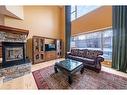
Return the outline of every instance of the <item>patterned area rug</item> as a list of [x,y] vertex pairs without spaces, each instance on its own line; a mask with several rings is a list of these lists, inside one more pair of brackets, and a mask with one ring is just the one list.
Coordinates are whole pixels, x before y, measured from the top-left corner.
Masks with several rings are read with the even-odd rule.
[[85,69],[83,74],[80,74],[80,72],[77,72],[77,73],[73,75],[73,83],[70,85],[67,80],[67,75],[63,74],[62,72],[54,73],[54,68],[55,67],[51,66],[49,67],[48,67],[32,72],[36,82],[38,89],[127,89],[127,78],[122,77],[117,75],[112,74],[102,71],[99,73],[97,73],[93,71],[86,69]]

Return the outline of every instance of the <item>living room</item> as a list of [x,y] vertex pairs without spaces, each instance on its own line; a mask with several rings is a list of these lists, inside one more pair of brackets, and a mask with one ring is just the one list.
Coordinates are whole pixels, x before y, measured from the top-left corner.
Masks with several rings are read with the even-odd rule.
[[[125,44],[126,40],[123,37],[124,43],[121,42],[114,37],[115,28],[120,29],[120,27],[125,27],[120,24],[119,28],[115,23],[125,23],[124,12],[127,10],[125,6],[42,6],[36,5],[32,6],[9,6],[5,5],[0,7],[0,56],[1,60],[0,65],[0,89],[63,89],[123,89],[127,89],[127,83],[126,64],[122,64],[127,61],[123,61],[126,55]],[[122,17],[117,21],[113,20],[117,16],[114,14],[118,14]],[[115,37],[119,37],[122,41],[122,37],[118,35],[125,35],[121,32]],[[116,46],[122,47],[123,51],[120,51],[119,52],[120,48],[116,49],[115,50]],[[118,40],[122,44],[116,44]],[[120,56],[124,56],[122,60]],[[121,9],[123,11],[117,11]],[[120,31],[125,31],[121,29]],[[118,53],[115,52],[118,51]]]

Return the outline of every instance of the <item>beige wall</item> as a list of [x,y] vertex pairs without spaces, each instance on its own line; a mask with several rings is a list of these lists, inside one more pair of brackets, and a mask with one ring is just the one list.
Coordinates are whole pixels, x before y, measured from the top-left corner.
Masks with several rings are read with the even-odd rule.
[[59,39],[60,37],[60,10],[61,10],[60,7],[56,6],[25,6],[24,9],[24,20],[20,20],[9,17],[5,17],[5,25],[19,28],[28,29],[30,32],[28,38],[31,38],[33,35],[40,36],[55,38]]
[[0,14],[0,25],[4,25],[4,15]]
[[[32,41],[31,40],[32,36],[39,36],[52,38],[61,39],[61,35],[63,35],[64,35],[63,31],[64,27],[60,25],[64,25],[63,22],[63,16],[61,15],[65,15],[61,12],[63,12],[61,7],[57,6],[26,6],[22,9],[24,9],[24,20],[21,20],[9,17],[5,17],[5,25],[15,27],[29,30],[28,43],[30,44],[27,44],[27,56],[29,56],[31,58],[30,56],[32,52],[30,48],[32,47],[32,43],[31,43]],[[63,40],[63,36],[62,36],[62,40]]]
[[88,14],[81,17],[73,21],[72,22],[72,28],[71,32],[72,30],[72,35],[76,35],[77,34],[86,32],[95,30],[103,28],[110,27],[112,26],[112,7],[110,6],[104,6],[102,7],[101,7],[90,13],[88,13]]

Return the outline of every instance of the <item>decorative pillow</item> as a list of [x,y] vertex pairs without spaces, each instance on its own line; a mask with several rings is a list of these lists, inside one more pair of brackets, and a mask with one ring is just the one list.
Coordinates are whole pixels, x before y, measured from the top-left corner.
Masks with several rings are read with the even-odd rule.
[[83,57],[86,57],[88,49],[83,49],[84,53],[83,52]]
[[97,54],[96,50],[88,50],[86,56],[88,58],[92,58],[92,59],[97,57],[98,56],[98,52]]
[[71,49],[71,54],[74,56],[78,56],[78,53],[79,49]]
[[74,49],[71,49],[71,55],[74,55]]
[[92,53],[92,57],[94,58],[98,57],[98,53],[95,49]]
[[79,49],[75,49],[74,54],[76,56],[78,56]]
[[83,57],[84,55],[84,50],[80,50],[79,49],[78,54],[79,57]]

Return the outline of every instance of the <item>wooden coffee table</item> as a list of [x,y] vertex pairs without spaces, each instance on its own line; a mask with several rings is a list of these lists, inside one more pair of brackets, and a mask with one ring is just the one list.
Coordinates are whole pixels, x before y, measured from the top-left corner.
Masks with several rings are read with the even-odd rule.
[[[66,60],[60,61],[55,63],[54,68],[56,74],[58,71],[58,69],[63,72],[65,72],[67,73],[68,77],[68,81],[71,85],[73,81],[72,75],[77,72],[80,71],[81,75],[82,74],[84,70],[84,66],[83,66],[82,62],[77,61],[69,59],[64,59]],[[63,74],[64,74],[65,73],[63,73]]]

